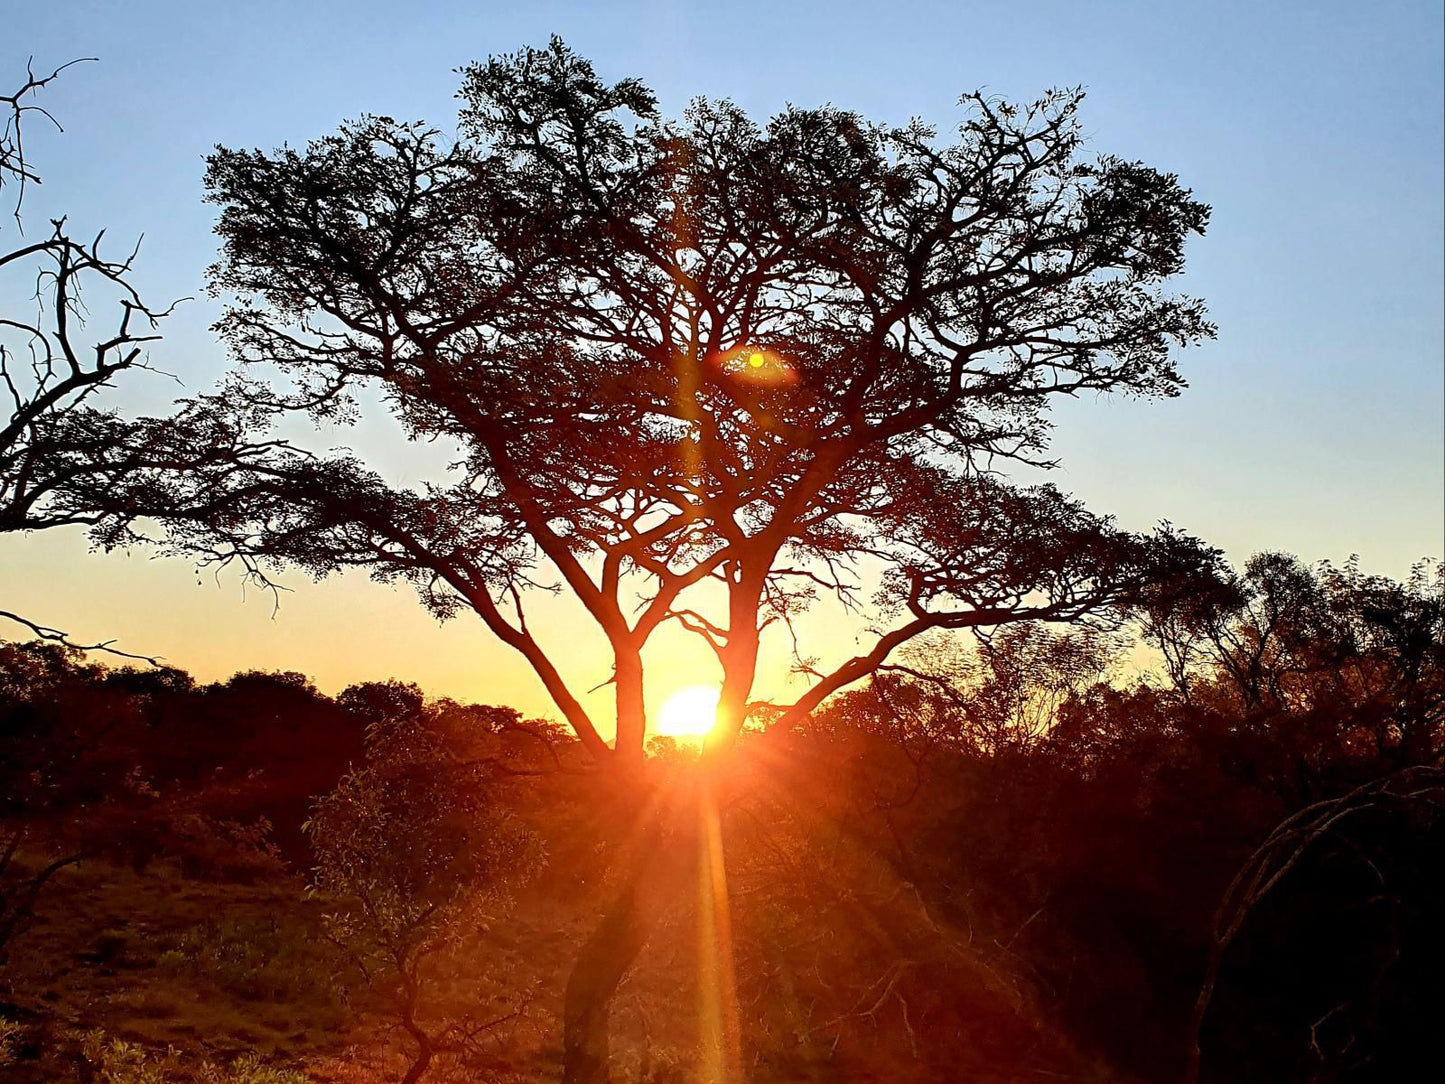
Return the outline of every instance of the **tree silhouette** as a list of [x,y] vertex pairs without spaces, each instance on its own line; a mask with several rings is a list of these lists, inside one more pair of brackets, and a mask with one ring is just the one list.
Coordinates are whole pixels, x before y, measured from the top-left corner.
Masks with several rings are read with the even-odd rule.
[[1274,747],[1279,766],[1270,774],[1284,799],[1309,805],[1338,782],[1321,776],[1327,766],[1339,764],[1342,749],[1353,749],[1353,759],[1378,771],[1377,758],[1396,771],[1437,760],[1445,742],[1445,570],[1426,561],[1416,565],[1404,583],[1362,573],[1355,557],[1338,568],[1327,563],[1313,569],[1288,554],[1262,552],[1215,584],[1214,591],[1198,591],[1174,603],[1151,606],[1145,636],[1165,654],[1174,687],[1182,697],[1242,716],[1262,741]]
[[[28,69],[24,82],[11,94],[0,94],[0,190],[14,187],[13,223],[18,235],[0,254],[0,284],[7,292],[6,307],[0,311],[0,383],[8,400],[8,416],[0,417],[0,532],[28,531],[72,524],[95,524],[100,517],[93,504],[85,508],[70,499],[76,479],[94,469],[114,470],[109,457],[125,428],[113,414],[90,404],[94,395],[127,370],[145,367],[145,345],[157,339],[154,328],[167,312],[147,307],[129,279],[136,250],[119,259],[101,253],[104,230],[88,241],[71,232],[65,218],[51,219],[48,232],[26,241],[21,213],[27,188],[41,180],[25,150],[24,131],[32,114],[55,121],[35,99],[69,64],[42,77]],[[106,291],[119,312],[110,332],[88,341],[83,293]],[[21,624],[41,639],[69,644],[65,633],[1,609],[0,617]],[[33,305],[11,309],[9,298],[28,288]],[[108,642],[82,648],[142,658],[112,649]]]
[[[192,400],[176,419],[141,427],[105,489],[75,496],[115,508],[98,535],[111,545],[135,536],[137,514],[163,522],[173,545],[261,574],[290,563],[320,575],[351,566],[411,582],[440,617],[468,607],[528,661],[587,750],[622,779],[639,780],[646,735],[643,646],[669,622],[704,639],[722,674],[714,751],[730,745],[748,716],[763,632],[829,595],[876,627],[873,641],[771,714],[786,728],[922,632],[1104,617],[1135,602],[1150,582],[1209,558],[1201,546],[1166,529],[1147,537],[1124,532],[1049,486],[1012,487],[993,468],[1011,463],[1046,464],[1049,402],[1088,391],[1171,396],[1183,386],[1170,350],[1211,336],[1201,302],[1164,292],[1209,213],[1172,176],[1120,158],[1082,156],[1078,91],[1053,91],[1027,107],[969,94],[954,144],[919,122],[888,128],[837,108],[789,109],[760,127],[729,102],[694,101],[679,120],[664,120],[650,91],[634,79],[610,85],[558,40],[465,69],[459,138],[384,117],[365,118],[300,149],[215,151],[206,177],[223,245],[212,288],[235,299],[218,328],[242,366],[219,395]],[[269,423],[293,414],[347,422],[377,393],[411,439],[455,447],[453,469],[426,487],[394,487],[351,452],[313,453],[267,437]],[[566,589],[605,635],[614,660],[615,741],[609,746],[526,611],[533,591]],[[615,949],[589,944],[568,993],[567,1080],[604,1079],[606,1002],[636,948],[624,917],[602,927]]]

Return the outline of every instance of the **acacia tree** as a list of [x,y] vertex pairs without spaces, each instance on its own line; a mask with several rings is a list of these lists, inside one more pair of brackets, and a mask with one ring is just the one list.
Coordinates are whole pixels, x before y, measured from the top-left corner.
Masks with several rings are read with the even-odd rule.
[[[0,251],[0,384],[8,401],[8,413],[0,417],[0,533],[37,530],[73,524],[95,524],[102,518],[95,505],[77,504],[70,489],[94,469],[113,477],[112,453],[129,430],[113,413],[93,406],[93,397],[127,370],[145,367],[145,350],[165,312],[146,306],[130,279],[136,248],[118,259],[102,252],[103,230],[89,240],[72,232],[65,218],[51,219],[48,231],[26,240],[21,215],[27,188],[41,182],[33,161],[26,156],[24,133],[30,118],[54,119],[38,102],[38,94],[70,64],[38,77],[32,68],[14,92],[0,95],[0,190],[14,190],[11,225],[17,236]],[[103,291],[118,313],[106,332],[90,337],[83,294]],[[0,610],[0,617],[19,624],[41,639],[70,644],[65,633],[8,610]],[[83,646],[139,659],[104,643]]]
[[[722,687],[712,751],[728,747],[747,718],[764,630],[826,594],[867,613],[873,638],[773,715],[786,727],[926,630],[983,629],[1025,619],[1076,621],[1117,612],[1170,567],[1206,556],[1197,545],[1166,530],[1148,538],[1124,532],[1049,486],[1011,487],[992,468],[1045,461],[1050,400],[1089,391],[1172,396],[1183,386],[1170,351],[1211,335],[1201,302],[1164,292],[1209,212],[1169,175],[1121,158],[1082,156],[1078,91],[1054,91],[1027,107],[969,94],[955,143],[919,122],[888,128],[837,108],[789,109],[760,127],[729,102],[694,101],[679,120],[660,117],[653,95],[635,79],[610,85],[556,40],[466,69],[458,137],[387,118],[366,118],[297,150],[216,150],[206,175],[223,245],[212,287],[235,299],[218,328],[241,365],[226,388],[137,436],[101,540],[121,542],[142,512],[168,524],[172,543],[261,573],[294,563],[318,575],[359,565],[383,580],[409,579],[439,617],[468,607],[526,659],[595,761],[635,787],[645,751],[643,645],[670,622],[702,638],[716,655]],[[411,439],[452,443],[453,469],[424,487],[394,487],[350,452],[316,453],[261,439],[269,422],[296,413],[331,422],[356,416],[360,393],[379,395]],[[639,944],[626,894],[584,951],[568,987],[567,1080],[606,1078],[606,1003]],[[537,587],[567,590],[606,637],[614,662],[615,742],[583,706],[526,606]]]

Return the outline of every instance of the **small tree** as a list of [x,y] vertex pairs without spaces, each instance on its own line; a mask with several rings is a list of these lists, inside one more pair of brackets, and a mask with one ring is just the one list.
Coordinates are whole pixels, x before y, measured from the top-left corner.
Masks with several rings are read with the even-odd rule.
[[[212,287],[237,299],[218,327],[243,367],[225,390],[144,431],[110,489],[76,496],[117,508],[98,536],[111,545],[130,538],[137,513],[166,521],[173,544],[265,575],[269,565],[296,564],[318,575],[353,566],[412,583],[439,617],[467,608],[528,661],[583,745],[644,807],[644,646],[666,624],[699,636],[717,656],[721,694],[711,752],[727,749],[747,719],[765,633],[825,594],[862,618],[869,642],[770,714],[785,729],[923,632],[1107,618],[1170,568],[1199,561],[1202,548],[1165,530],[1150,539],[1122,531],[1049,486],[1010,487],[990,466],[1045,462],[1050,401],[1091,391],[1170,396],[1183,386],[1170,351],[1212,335],[1200,302],[1163,291],[1209,212],[1169,175],[1116,157],[1083,158],[1078,91],[1054,91],[1027,107],[969,94],[955,144],[920,122],[889,128],[836,108],[789,109],[761,127],[728,102],[695,101],[677,122],[660,117],[652,94],[635,79],[609,85],[558,40],[466,69],[458,140],[418,124],[369,117],[297,151],[217,150],[206,174],[223,247]],[[394,487],[350,453],[314,454],[252,436],[269,421],[295,412],[337,422],[355,417],[361,391],[378,392],[412,439],[454,444],[454,468],[425,487]],[[630,889],[584,950],[567,990],[566,1080],[605,1079],[607,1003],[641,943]],[[613,657],[614,742],[581,703],[526,608],[536,587],[567,590],[605,636]]]
[[[352,689],[352,700],[381,710],[369,730],[366,764],[348,773],[332,792],[318,802],[306,829],[315,853],[314,888],[332,904],[323,918],[331,935],[368,979],[395,985],[394,1010],[416,1049],[403,1084],[415,1084],[438,1055],[463,1053],[493,1021],[438,1019],[426,1006],[424,969],[439,952],[476,929],[496,910],[524,858],[537,852],[535,840],[502,809],[486,767],[459,759],[429,724],[428,712],[406,695],[411,690],[396,685]],[[414,710],[401,715],[384,710],[409,705]]]

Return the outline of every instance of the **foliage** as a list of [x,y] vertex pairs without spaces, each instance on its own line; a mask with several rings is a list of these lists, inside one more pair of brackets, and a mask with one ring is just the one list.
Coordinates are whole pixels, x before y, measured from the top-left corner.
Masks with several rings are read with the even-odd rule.
[[921,755],[938,742],[947,741],[991,755],[1034,748],[1046,740],[1064,706],[1085,690],[1107,681],[1125,642],[1120,636],[1089,626],[1059,631],[1037,622],[1012,625],[971,643],[936,637],[914,644],[897,664],[884,665],[866,687],[837,696],[814,726],[828,727],[838,720],[868,732],[878,732]]
[[[649,764],[665,780],[667,831],[644,839],[658,856],[637,899],[656,928],[616,1011],[615,1062],[663,1074],[693,1063],[697,875],[692,787],[709,778],[720,802],[744,1055],[762,1078],[919,1080],[1056,1073],[1083,1079],[1181,1079],[1197,1033],[1201,1080],[1401,1078],[1431,1050],[1445,862],[1439,731],[1430,720],[1444,671],[1437,583],[1424,574],[1401,582],[1271,557],[1221,581],[1261,584],[1255,601],[1214,617],[1218,643],[1249,651],[1268,627],[1255,700],[1239,687],[1250,654],[1215,662],[1204,640],[1185,686],[1147,681],[1111,663],[1139,646],[1098,630],[1016,625],[970,647],[931,639],[799,724],[746,734],[731,765],[710,765],[676,751]],[[243,888],[148,876],[146,904],[101,908],[69,941],[57,940],[55,915],[98,906],[79,890],[14,952],[24,978],[10,993],[28,1027],[15,1064],[22,1080],[60,1079],[35,1012],[62,1014],[45,996],[66,960],[83,964],[66,979],[67,1012],[157,1047],[216,1026],[242,1045],[259,1033],[296,1054],[295,1016],[318,1012],[310,1032],[368,1036],[358,1063],[381,1076],[419,1065],[422,1041],[363,1032],[378,1019],[400,1022],[409,990],[382,943],[416,950],[411,1021],[433,1052],[427,1073],[555,1075],[555,1046],[531,1046],[536,1027],[555,1016],[570,935],[621,877],[595,854],[617,796],[606,773],[579,772],[582,748],[507,709],[426,701],[415,688],[395,682],[353,687],[336,699],[348,725],[368,733],[363,755],[329,809],[345,879],[303,902],[288,881]],[[175,677],[148,691],[50,648],[29,645],[0,670],[12,708],[73,707],[124,749],[131,720],[153,717],[170,743],[168,697],[191,709],[233,695],[276,710],[253,721],[278,744],[315,705],[304,679],[260,675],[199,689]],[[341,950],[318,935],[316,910],[371,972],[370,990],[338,982]],[[248,757],[258,734],[230,725],[205,755]],[[368,927],[362,893],[388,902],[392,921]],[[153,943],[145,931],[171,905],[182,918]],[[548,871],[521,886],[538,861],[531,833],[548,840]],[[99,862],[68,879],[86,884],[118,879]],[[117,759],[164,785],[145,755]],[[50,961],[20,957],[44,937]],[[525,1008],[532,1027],[495,1026]],[[150,992],[117,998],[112,983]],[[43,789],[56,803],[70,785]]]
[[265,816],[250,824],[214,817],[201,812],[187,812],[183,807],[171,806],[165,810],[151,841],[158,852],[178,860],[186,875],[243,883],[248,883],[278,875],[286,868],[271,837],[271,826]]
[[332,946],[316,940],[313,928],[273,917],[265,920],[214,918],[192,928],[181,937],[176,948],[163,954],[157,964],[169,970],[187,970],[212,980],[226,992],[248,1000],[302,1002],[336,1008],[345,1004],[348,994],[344,964]]
[[[331,699],[298,674],[247,673],[204,686],[177,669],[107,669],[90,663],[65,644],[0,642],[0,951],[27,924],[36,895],[60,870],[84,857],[106,856],[141,869],[156,858],[176,861],[189,876],[248,883],[275,878],[286,866],[305,868],[311,852],[301,828],[312,801],[335,786],[350,764],[363,755],[363,734],[375,715],[363,706],[388,686],[356,686]],[[505,709],[448,703],[435,717],[472,754],[489,760],[500,771],[529,771],[559,755],[556,730]]]
[[467,747],[454,741],[455,705],[426,710],[407,688],[393,684],[360,688],[349,698],[353,710],[365,703],[370,714],[365,763],[346,774],[332,791],[317,802],[306,830],[315,854],[313,889],[329,906],[323,918],[329,934],[369,979],[394,987],[393,1009],[417,1048],[405,1080],[411,1084],[425,1073],[435,1056],[463,1054],[491,1024],[470,1018],[439,1021],[428,1002],[424,970],[439,953],[492,922],[505,904],[511,882],[541,859],[539,842],[506,808],[488,761],[462,759]]
[[[0,816],[8,826],[24,826],[37,843],[86,840],[86,850],[122,854],[143,863],[155,854],[183,859],[197,874],[241,878],[265,875],[281,858],[300,866],[310,855],[300,827],[314,799],[332,789],[350,765],[363,756],[365,730],[380,719],[408,715],[422,703],[419,690],[395,682],[360,684],[327,698],[300,674],[247,672],[210,685],[198,685],[184,672],[170,668],[108,669],[87,663],[80,653],[62,644],[0,642]],[[504,772],[526,772],[552,762],[566,744],[557,727],[504,708],[442,702],[432,710],[433,727],[466,754]]]
[[1445,744],[1436,713],[1445,673],[1445,635],[1438,584],[1419,572],[1403,583],[1324,565],[1311,570],[1289,557],[1263,554],[1223,580],[1234,600],[1199,617],[1205,599],[1184,597],[1152,617],[1151,636],[1170,621],[1199,630],[1186,682],[1096,684],[1077,647],[1037,629],[997,636],[974,656],[880,674],[868,688],[837,699],[794,735],[792,787],[821,776],[807,793],[853,845],[884,856],[941,927],[969,930],[969,944],[992,946],[1004,971],[1026,970],[1047,1007],[1116,1064],[1149,1078],[1179,1078],[1195,1036],[1203,1034],[1202,1079],[1302,1079],[1372,1071],[1389,1080],[1424,1051],[1430,1011],[1421,996],[1440,947],[1432,918],[1445,899],[1437,873],[1445,846],[1439,767]]
[[4,1017],[0,1017],[0,1069],[6,1068],[15,1061],[17,1048],[24,1033],[23,1027],[14,1021]]
[[[1404,583],[1362,573],[1355,558],[1339,568],[1326,563],[1313,570],[1287,554],[1265,553],[1251,558],[1241,573],[1229,575],[1218,588],[1151,616],[1145,633],[1164,652],[1176,691],[1189,702],[1248,716],[1255,739],[1273,749],[1270,783],[1291,800],[1307,801],[1321,794],[1322,774],[1358,771],[1366,778],[1383,760],[1397,768],[1428,762],[1445,747],[1445,567],[1420,563]],[[1263,749],[1254,760],[1268,762]]]
[[[1048,486],[1011,486],[994,466],[1047,462],[1049,403],[1080,391],[1172,396],[1183,386],[1174,351],[1212,335],[1201,302],[1166,292],[1209,213],[1172,175],[1110,156],[1084,157],[1078,91],[1056,91],[1023,108],[972,94],[954,143],[919,123],[890,128],[838,109],[790,109],[761,126],[730,104],[700,101],[671,121],[635,79],[609,85],[558,41],[465,70],[459,136],[372,116],[297,150],[217,150],[206,175],[223,247],[211,284],[232,303],[219,328],[241,367],[220,394],[190,399],[176,417],[125,424],[82,401],[115,370],[140,363],[127,320],[147,318],[117,265],[57,235],[27,254],[49,259],[53,306],[19,328],[38,360],[0,444],[0,528],[89,522],[100,545],[125,544],[155,521],[172,547],[267,578],[288,563],[320,576],[353,566],[412,584],[439,617],[469,608],[533,667],[581,743],[632,800],[587,807],[591,820],[636,826],[655,777],[714,770],[671,751],[646,767],[643,648],[671,624],[705,640],[722,672],[720,747],[753,715],[772,726],[742,743],[761,782],[727,811],[761,826],[753,841],[781,878],[754,877],[753,994],[789,984],[764,1026],[807,1047],[808,1071],[829,1071],[845,1027],[896,1012],[913,1056],[936,1077],[955,1061],[947,1045],[919,1054],[914,1019],[959,1036],[958,1006],[940,994],[986,966],[999,975],[1017,1026],[1032,997],[1130,1073],[1175,1078],[1194,1039],[1205,1075],[1337,1076],[1407,1065],[1445,898],[1437,778],[1445,739],[1445,582],[1422,569],[1406,584],[1266,553],[1234,573],[1210,549],[1168,528],[1132,535]],[[489,917],[536,851],[498,781],[570,764],[551,732],[504,709],[432,704],[395,681],[322,698],[300,674],[240,675],[224,686],[102,675],[61,651],[10,652],[0,682],[12,809],[63,831],[77,812],[104,810],[134,838],[154,836],[157,813],[185,808],[211,829],[273,817],[282,831],[318,793],[308,832],[330,933],[394,1001],[416,1051],[408,1081],[477,1034],[427,1006],[432,965]],[[606,1004],[641,946],[640,859],[572,973],[563,1011],[568,1079],[606,1075]],[[427,485],[398,488],[348,450],[314,454],[278,438],[293,413],[345,424],[368,402],[384,403],[410,437],[451,447],[453,465]],[[831,670],[799,657],[808,688],[793,704],[749,704],[764,633],[823,598],[860,617],[872,639]],[[609,746],[527,621],[534,591],[567,589],[610,643],[618,740]],[[94,371],[64,367],[74,279],[85,273],[120,290],[124,323]],[[213,949],[178,948],[242,991],[276,989],[265,932],[216,929]],[[1172,684],[1108,684],[1112,629],[1140,609]],[[978,653],[941,659],[918,638],[968,628],[983,638]],[[152,1072],[148,1054],[97,1040],[120,1074]],[[634,851],[675,842],[650,811]],[[0,172],[27,168],[0,138]],[[816,883],[840,869],[861,876],[853,887]],[[825,961],[846,971],[837,989],[821,979]],[[797,969],[767,968],[789,949]]]
[[[928,630],[1110,616],[1166,571],[1209,562],[1204,548],[1171,532],[1132,536],[1048,486],[1013,488],[984,464],[1042,459],[1052,398],[1085,391],[1172,396],[1182,385],[1171,351],[1213,334],[1200,302],[1164,291],[1209,213],[1173,176],[1117,157],[1084,155],[1078,91],[1055,91],[1024,107],[970,94],[954,144],[920,123],[891,128],[835,108],[790,109],[760,126],[730,104],[696,100],[679,120],[662,119],[650,92],[634,79],[606,85],[587,62],[556,42],[466,68],[457,140],[421,125],[368,117],[296,150],[217,150],[206,175],[224,245],[212,288],[236,299],[219,328],[242,366],[221,395],[192,400],[175,419],[143,426],[106,489],[74,492],[80,505],[114,509],[96,535],[107,546],[132,538],[138,512],[163,522],[177,548],[243,564],[254,576],[291,563],[320,576],[351,565],[412,582],[439,616],[470,608],[525,657],[594,759],[637,764],[645,747],[642,648],[662,625],[675,623],[708,643],[722,672],[719,742],[728,744],[745,719],[763,632],[824,596],[845,607],[868,604],[858,562],[883,569],[883,588],[872,601],[882,632],[861,655],[817,676],[789,718],[869,673],[899,645]],[[454,468],[424,488],[394,488],[349,451],[314,455],[269,438],[288,412],[345,422],[376,392],[411,437],[456,448]],[[557,580],[605,634],[615,660],[617,742],[610,748],[526,622],[525,597]],[[721,584],[727,605],[713,608],[701,596]]]
[[[1047,466],[1048,406],[1057,396],[1091,391],[1168,397],[1183,387],[1173,352],[1213,335],[1201,302],[1166,290],[1210,212],[1173,175],[1112,156],[1085,156],[1079,91],[1052,91],[1025,107],[969,94],[953,143],[919,122],[892,128],[836,108],[788,109],[761,126],[730,103],[698,100],[669,121],[640,81],[603,82],[589,63],[556,40],[464,69],[458,137],[384,117],[366,117],[299,149],[215,151],[205,178],[223,246],[210,285],[232,301],[218,328],[240,366],[218,394],[191,399],[174,418],[140,423],[115,452],[113,477],[80,479],[65,492],[76,508],[105,510],[93,536],[103,547],[126,544],[155,522],[168,545],[267,582],[277,567],[298,566],[317,576],[362,566],[383,582],[408,581],[440,618],[468,608],[528,662],[590,757],[616,775],[634,804],[615,824],[648,807],[644,649],[664,625],[701,637],[722,675],[712,750],[729,749],[747,721],[765,629],[785,625],[820,597],[863,620],[866,647],[827,670],[799,661],[806,691],[768,713],[789,727],[923,633],[1039,620],[1115,622],[1161,578],[1185,579],[1214,562],[1213,551],[1165,527],[1147,536],[1125,532],[1050,486],[1010,486],[995,469],[1015,461]],[[641,944],[625,885],[569,982],[565,1046],[568,1083],[606,1077],[605,1006]],[[396,487],[349,449],[315,453],[279,439],[289,415],[347,424],[367,401],[385,404],[411,441],[440,442],[455,453],[449,468],[423,486]],[[609,743],[527,620],[530,598],[563,587],[605,638],[612,657],[615,739]],[[385,800],[357,777],[355,808]],[[356,881],[363,866],[336,856]]]
[[[61,870],[76,863],[98,843],[91,831],[107,832],[126,819],[140,796],[133,778],[102,738],[117,721],[112,712],[116,704],[88,687],[100,674],[99,668],[82,666],[78,650],[63,644],[35,642],[23,645],[0,644],[0,965],[6,961],[10,942],[30,925],[37,897]],[[99,825],[88,814],[104,795],[112,798],[111,818]]]
[[497,804],[494,785],[485,769],[459,762],[438,737],[414,717],[375,724],[368,735],[367,763],[349,772],[316,806],[307,829],[316,857],[314,889],[328,897],[357,904],[336,910],[328,918],[337,939],[358,949],[364,963],[435,948],[481,914],[530,850],[529,836]]

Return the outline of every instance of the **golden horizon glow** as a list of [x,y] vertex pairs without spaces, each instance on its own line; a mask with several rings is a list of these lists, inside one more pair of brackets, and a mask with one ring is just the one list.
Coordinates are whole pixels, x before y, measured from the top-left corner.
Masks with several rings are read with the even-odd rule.
[[682,688],[669,696],[658,713],[655,733],[669,737],[701,741],[715,726],[719,691],[715,686],[694,685]]

